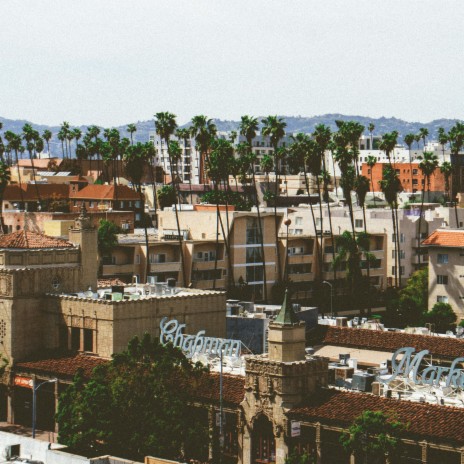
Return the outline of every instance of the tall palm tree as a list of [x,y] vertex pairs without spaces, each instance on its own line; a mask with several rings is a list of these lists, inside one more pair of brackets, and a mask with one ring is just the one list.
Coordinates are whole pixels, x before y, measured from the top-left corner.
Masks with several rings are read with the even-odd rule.
[[267,288],[266,267],[266,263],[264,245],[264,241],[260,208],[260,202],[257,187],[255,173],[255,164],[256,158],[253,153],[252,146],[253,141],[256,137],[259,125],[257,118],[246,115],[245,114],[241,119],[239,126],[240,133],[246,140],[246,149],[244,152],[244,157],[248,162],[243,163],[246,165],[248,164],[251,169],[253,194],[257,214],[259,242],[260,242],[263,267],[263,294],[265,303],[267,303]]
[[5,190],[11,179],[11,174],[9,166],[2,160],[0,163],[0,233],[6,233],[6,228],[3,221],[3,198]]
[[451,163],[453,170],[451,181],[451,197],[454,202],[455,210],[456,227],[459,228],[459,223],[457,209],[457,193],[461,191],[461,168],[458,162],[458,157],[461,150],[464,145],[464,123],[460,122],[456,122],[454,126],[449,130],[448,134],[451,152]]
[[262,136],[268,136],[273,150],[274,159],[275,179],[274,199],[273,203],[274,207],[274,213],[275,235],[277,259],[277,279],[279,283],[282,281],[281,271],[282,267],[280,248],[278,245],[278,237],[279,221],[277,215],[277,198],[279,194],[280,170],[280,161],[278,157],[278,147],[280,142],[285,135],[285,128],[287,124],[283,119],[276,116],[268,116],[262,120],[263,127],[262,132]]
[[445,147],[446,145],[449,141],[449,137],[444,128],[443,127],[439,127],[438,130],[438,140],[442,147],[443,162],[445,162]]
[[369,168],[370,172],[370,180],[372,191],[374,203],[374,207],[376,207],[376,199],[374,186],[373,181],[373,169],[375,166],[377,162],[377,160],[375,156],[369,155],[367,158],[366,163]]
[[450,200],[450,179],[452,172],[452,166],[450,162],[444,161],[440,167],[440,171],[443,175],[445,180],[445,191],[448,203]]
[[34,163],[34,158],[33,153],[35,148],[34,139],[36,135],[34,130],[30,124],[26,123],[23,127],[23,131],[22,136],[23,140],[25,140],[27,149],[31,163],[32,173],[34,183],[38,202],[39,206],[41,204],[41,200],[40,193],[36,179],[36,175]]
[[413,179],[412,164],[411,147],[415,140],[415,135],[411,133],[404,135],[404,141],[407,146],[408,146],[409,158],[410,175],[411,187],[411,193],[413,193]]
[[62,139],[62,143],[64,142],[66,156],[64,153],[64,158],[69,157],[70,157],[70,153],[68,156],[68,146],[67,148],[68,135],[70,131],[70,126],[69,122],[65,121],[64,121],[61,126],[60,131]]
[[422,197],[419,220],[418,231],[418,266],[420,269],[421,259],[421,224],[423,212],[425,193],[426,186],[427,186],[428,198],[429,203],[430,201],[430,181],[431,177],[434,173],[439,164],[437,156],[432,152],[428,152],[424,151],[422,156],[418,158],[422,161],[418,164],[424,178],[424,183],[422,186]]
[[137,130],[136,124],[128,124],[126,129],[130,136],[131,145],[133,145],[133,135]]
[[380,187],[385,196],[386,201],[389,203],[392,215],[392,225],[395,238],[395,246],[396,250],[395,255],[395,287],[401,286],[401,274],[400,270],[401,260],[401,254],[399,249],[400,243],[398,220],[397,214],[398,202],[398,194],[402,189],[401,183],[392,164],[389,164],[384,166],[382,179],[380,182]]
[[[179,198],[178,173],[175,169],[177,163],[171,152],[172,145],[170,145],[170,140],[177,128],[176,116],[174,114],[167,112],[159,112],[155,114],[155,126],[156,132],[165,143],[167,149],[170,167],[172,183],[176,193],[176,196],[179,203]],[[178,235],[183,279],[184,286],[186,286],[188,281],[187,279],[186,266],[183,249],[183,238],[181,232],[179,217],[178,206],[177,201],[174,206]],[[177,151],[174,155],[177,156]]]
[[217,132],[217,128],[212,119],[208,119],[205,115],[199,115],[192,118],[190,129],[192,137],[195,139],[197,153],[199,153],[199,160],[197,157],[197,166],[199,174],[199,183],[203,183],[206,187],[207,177],[205,174],[205,164],[207,161],[208,155],[211,145],[211,143]]
[[368,130],[370,134],[370,142],[371,140],[370,148],[371,150],[375,149],[373,147],[373,133],[375,129],[375,125],[373,123],[369,123],[368,126]]
[[47,149],[48,151],[49,157],[51,157],[50,148],[50,144],[49,144],[52,137],[52,133],[51,131],[46,129],[45,131],[44,129],[42,136],[45,141],[47,145]]
[[420,128],[419,131],[420,139],[422,139],[423,143],[423,148],[425,151],[426,143],[426,138],[428,137],[429,133],[428,129],[426,128]]
[[24,196],[22,186],[21,179],[21,175],[19,167],[19,153],[23,147],[22,146],[22,141],[20,136],[16,134],[11,131],[6,131],[4,135],[8,143],[8,149],[15,154],[15,158],[18,176],[19,189],[21,201],[23,208],[25,208]]
[[[72,134],[76,144],[76,150],[79,143],[79,141],[82,137],[82,132],[79,128],[75,128],[72,130]],[[77,153],[76,156],[77,158]]]

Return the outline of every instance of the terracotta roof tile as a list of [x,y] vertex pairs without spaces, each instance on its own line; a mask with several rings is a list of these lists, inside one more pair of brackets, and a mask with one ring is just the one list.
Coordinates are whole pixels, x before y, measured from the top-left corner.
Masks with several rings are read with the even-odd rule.
[[91,184],[76,192],[71,193],[70,197],[74,199],[112,200],[117,198],[119,200],[140,200],[140,195],[135,191],[125,185],[107,185]]
[[105,288],[113,286],[123,286],[127,285],[127,283],[118,278],[114,278],[112,279],[98,279],[97,283],[97,287],[100,288]]
[[73,378],[79,368],[83,369],[85,377],[89,378],[91,375],[94,368],[109,361],[96,356],[81,354],[69,354],[42,359],[15,363],[14,368],[16,372],[26,371],[27,372],[40,374],[55,375],[60,377]]
[[[34,169],[39,169],[48,168],[50,162],[54,163],[58,166],[60,166],[63,161],[63,159],[59,158],[45,158],[41,159],[33,159]],[[20,159],[17,164],[21,167],[32,167],[32,161],[29,159]]]
[[59,248],[66,248],[75,247],[72,243],[62,239],[28,231],[23,230],[4,235],[0,235],[0,248],[21,249]]
[[3,201],[11,201],[9,202],[18,201],[38,201],[39,198],[37,192],[39,193],[41,201],[42,200],[57,198],[69,199],[69,190],[70,188],[68,184],[30,184],[23,183],[19,184],[9,184],[6,188],[3,197]]
[[464,230],[447,230],[437,229],[428,237],[421,243],[426,246],[449,247],[464,247]]
[[462,425],[464,418],[464,409],[424,403],[415,403],[410,401],[390,399],[364,393],[356,393],[327,389],[318,392],[301,405],[289,411],[289,416],[301,418],[332,421],[348,425],[365,410],[382,411],[395,414],[401,422],[409,424],[408,433],[428,437],[438,438],[446,440],[464,441],[464,429]]
[[[220,399],[220,374],[212,372],[204,375],[196,386],[196,398],[202,400],[211,401],[219,403]],[[223,400],[228,403],[238,405],[243,401],[245,393],[245,377],[241,376],[228,375],[224,374],[223,377]]]
[[323,340],[323,344],[372,349],[373,350],[393,352],[402,347],[413,347],[418,351],[426,349],[433,355],[452,359],[462,356],[464,349],[464,340],[460,339],[435,336],[418,335],[395,332],[389,332],[378,330],[374,330],[347,328],[333,327],[329,326]]

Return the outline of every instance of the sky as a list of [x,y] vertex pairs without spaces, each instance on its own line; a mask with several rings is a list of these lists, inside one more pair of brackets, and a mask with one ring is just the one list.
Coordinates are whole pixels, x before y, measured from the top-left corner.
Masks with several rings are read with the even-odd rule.
[[464,87],[464,30],[462,26],[464,7],[462,0],[280,0],[123,0],[1,0],[0,9],[0,116],[12,119],[27,119],[36,123],[54,125],[66,120],[74,124],[119,125],[153,118],[155,112],[169,111],[177,115],[179,124],[187,123],[193,115],[202,114],[223,119],[239,119],[242,114],[261,115],[311,116],[332,113],[378,117],[396,117],[411,121],[427,122],[441,118],[464,119],[463,91]]

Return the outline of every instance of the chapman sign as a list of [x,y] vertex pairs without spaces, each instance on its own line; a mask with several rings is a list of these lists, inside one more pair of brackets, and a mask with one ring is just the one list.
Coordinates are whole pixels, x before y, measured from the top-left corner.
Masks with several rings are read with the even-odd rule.
[[241,342],[238,340],[231,340],[216,338],[204,337],[205,331],[200,331],[195,335],[186,335],[181,332],[187,325],[181,324],[175,319],[168,321],[166,316],[161,321],[160,326],[160,339],[161,343],[165,344],[169,342],[184,351],[186,357],[191,358],[195,353],[200,354],[207,354],[220,355],[238,358],[240,357]]
[[[392,375],[387,379],[380,380],[385,383],[390,382],[399,376],[411,378],[414,383],[418,385],[426,385],[439,386],[441,377],[446,378],[446,387],[450,386],[464,388],[464,371],[457,366],[464,362],[464,357],[455,358],[450,367],[442,367],[430,365],[419,372],[419,369],[424,358],[429,354],[429,350],[423,350],[417,353],[413,356],[415,352],[415,348],[409,347],[399,348],[393,355],[392,360]],[[397,359],[401,356],[401,359]]]

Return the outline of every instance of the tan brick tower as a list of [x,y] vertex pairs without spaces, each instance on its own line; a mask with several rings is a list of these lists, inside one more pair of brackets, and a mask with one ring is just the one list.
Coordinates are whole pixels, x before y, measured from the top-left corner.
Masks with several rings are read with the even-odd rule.
[[80,210],[80,214],[69,231],[69,241],[80,247],[80,258],[81,266],[80,283],[82,292],[90,288],[95,291],[97,288],[98,266],[98,246],[97,242],[98,236],[98,231],[92,224],[83,202]]
[[304,397],[314,392],[317,386],[327,386],[328,361],[324,358],[306,358],[305,347],[305,324],[298,319],[291,306],[287,293],[277,318],[269,326],[268,344],[269,354],[251,356],[246,359],[245,399],[242,403],[245,423],[243,441],[243,464],[249,464],[260,458],[258,453],[266,453],[265,459],[278,464],[283,464],[288,453],[288,439],[290,432],[290,426],[285,413],[301,402]]

